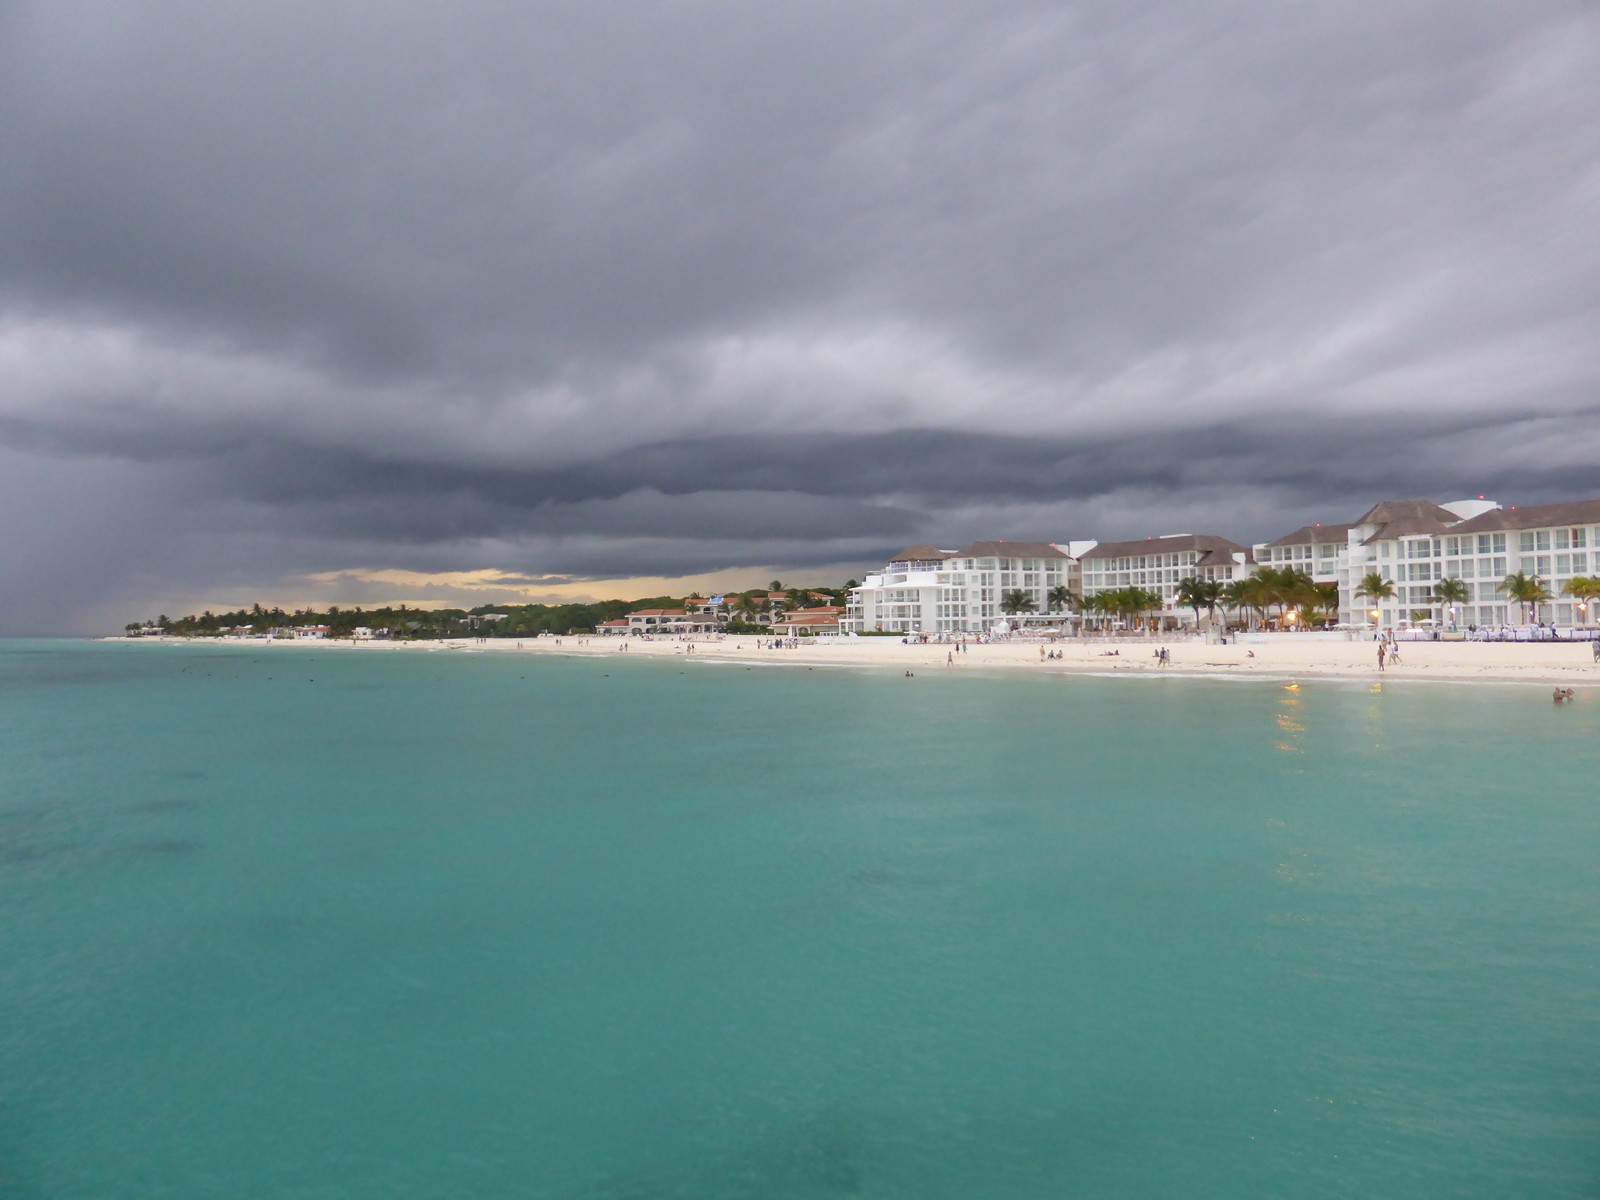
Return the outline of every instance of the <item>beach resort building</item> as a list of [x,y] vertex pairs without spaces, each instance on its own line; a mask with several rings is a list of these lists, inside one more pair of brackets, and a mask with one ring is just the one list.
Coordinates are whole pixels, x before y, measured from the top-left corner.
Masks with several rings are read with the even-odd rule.
[[[868,574],[861,585],[852,589],[841,626],[845,632],[937,634],[988,631],[999,623],[1060,622],[1066,614],[1052,616],[1052,593],[1063,587],[1075,592],[1081,590],[1079,560],[1094,542],[1051,543],[982,541],[960,550],[944,550],[930,546],[913,546],[898,552],[881,570]],[[1006,614],[1001,601],[1007,594],[1020,591],[1033,603],[1031,614]]]
[[[1565,589],[1572,579],[1600,574],[1600,499],[1530,507],[1494,508],[1472,517],[1449,529],[1443,537],[1441,567],[1445,577],[1460,579],[1472,589],[1473,598],[1458,619],[1461,623],[1491,624],[1520,623],[1519,605],[1497,588],[1507,574],[1523,574],[1543,581],[1552,598],[1527,617],[1559,626],[1588,624],[1594,621],[1593,603],[1569,595]],[[1496,572],[1503,557],[1506,570]]]
[[[1301,569],[1318,582],[1335,582],[1340,590],[1339,621],[1347,625],[1398,628],[1419,623],[1441,627],[1495,627],[1523,622],[1520,608],[1500,587],[1508,575],[1536,576],[1551,593],[1551,600],[1527,618],[1560,626],[1581,625],[1596,618],[1587,602],[1564,592],[1570,580],[1600,573],[1595,544],[1600,537],[1600,499],[1516,509],[1479,497],[1438,503],[1426,500],[1383,501],[1350,524],[1309,526],[1254,548],[1260,564]],[[1447,604],[1435,600],[1439,583],[1452,579],[1464,584],[1468,598]],[[1369,575],[1379,576],[1394,593],[1388,596],[1357,595]]]
[[675,635],[714,633],[721,629],[727,618],[703,609],[692,610],[681,609],[643,609],[632,612],[622,619],[603,622],[596,629],[602,635]]
[[[1496,508],[1495,502],[1480,498],[1441,504],[1425,500],[1381,501],[1353,523],[1348,532],[1345,560],[1338,572],[1340,623],[1395,628],[1413,623],[1412,613],[1425,611],[1422,620],[1436,620],[1431,600],[1437,580],[1460,577],[1459,536],[1451,545],[1457,552],[1447,561],[1445,535],[1463,522]],[[1395,595],[1376,599],[1356,594],[1368,576],[1376,574],[1392,586]],[[1500,568],[1493,581],[1497,585],[1508,572],[1503,537],[1498,555],[1493,554],[1491,538],[1485,569]],[[1458,623],[1500,623],[1504,613],[1456,612]],[[1448,623],[1451,614],[1439,614]]]
[[1252,555],[1258,567],[1299,570],[1318,583],[1340,583],[1342,570],[1348,569],[1349,533],[1355,526],[1348,524],[1318,524],[1304,527],[1271,542],[1259,543],[1252,548]]
[[1152,537],[1137,541],[1096,544],[1081,557],[1082,593],[1085,597],[1132,587],[1141,588],[1162,596],[1163,608],[1157,617],[1163,625],[1174,628],[1193,621],[1193,615],[1178,607],[1176,595],[1179,583],[1191,577],[1228,584],[1253,572],[1256,565],[1248,547],[1219,536],[1187,534]]

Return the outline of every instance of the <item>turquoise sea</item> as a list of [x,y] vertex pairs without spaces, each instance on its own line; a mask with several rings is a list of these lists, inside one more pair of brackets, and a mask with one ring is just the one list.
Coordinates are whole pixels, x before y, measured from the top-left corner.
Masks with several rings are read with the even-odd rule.
[[1542,687],[926,674],[483,654],[0,642],[0,1196],[10,1200],[141,1198],[916,1198],[1591,1197],[1600,1192],[1600,693],[1557,708]]

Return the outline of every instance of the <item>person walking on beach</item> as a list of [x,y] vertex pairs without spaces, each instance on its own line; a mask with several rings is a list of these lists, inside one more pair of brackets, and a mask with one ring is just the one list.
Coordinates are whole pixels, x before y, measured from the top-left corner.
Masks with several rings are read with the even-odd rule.
[[1378,643],[1377,654],[1378,668],[1381,673],[1385,670],[1385,664],[1387,649],[1387,643],[1381,640]]

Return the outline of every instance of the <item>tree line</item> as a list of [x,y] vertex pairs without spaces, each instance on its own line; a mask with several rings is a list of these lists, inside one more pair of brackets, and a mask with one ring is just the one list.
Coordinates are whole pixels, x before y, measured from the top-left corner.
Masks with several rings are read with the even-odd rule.
[[[1518,572],[1508,575],[1496,585],[1496,591],[1521,608],[1522,624],[1527,624],[1530,610],[1537,613],[1539,607],[1555,598],[1546,581],[1538,576]],[[1472,602],[1470,586],[1460,579],[1446,578],[1434,583],[1427,601],[1431,606],[1452,607]],[[1579,624],[1587,624],[1590,613],[1589,605],[1600,599],[1600,576],[1580,576],[1569,579],[1561,593],[1579,602],[1584,615]],[[1374,572],[1366,575],[1353,593],[1375,605],[1394,599],[1398,593],[1395,586],[1381,574]],[[1431,616],[1431,611],[1419,610],[1412,613],[1413,620]]]
[[[1177,583],[1175,605],[1194,610],[1197,625],[1203,612],[1215,618],[1217,611],[1253,611],[1263,621],[1275,607],[1283,620],[1291,613],[1304,623],[1334,619],[1339,609],[1336,584],[1319,584],[1304,572],[1294,568],[1262,568],[1250,576],[1227,582],[1190,577]],[[1068,610],[1089,618],[1136,620],[1165,608],[1163,594],[1136,586],[1105,590],[1085,597],[1062,585],[1047,592],[1046,611]],[[1032,595],[1020,589],[1006,592],[1001,599],[1001,609],[1008,613],[1027,613],[1037,610]]]
[[[632,600],[611,599],[592,603],[501,605],[487,604],[471,608],[415,608],[407,606],[300,608],[290,611],[257,605],[223,612],[206,611],[173,619],[164,613],[149,623],[129,622],[124,629],[131,634],[154,625],[172,636],[219,636],[236,631],[265,636],[274,630],[304,626],[327,626],[331,637],[350,637],[358,627],[392,639],[433,639],[466,637],[523,638],[547,634],[565,635],[592,632],[604,622],[625,618],[629,612],[652,608],[675,609],[704,602],[698,593],[685,597],[658,596]],[[770,611],[768,593],[785,593],[778,607],[788,610],[824,603],[814,595],[824,595],[839,605],[854,580],[841,587],[784,588],[776,579],[769,588],[723,594],[735,619],[728,627],[733,631],[763,629]],[[484,620],[489,614],[504,614],[497,620]]]

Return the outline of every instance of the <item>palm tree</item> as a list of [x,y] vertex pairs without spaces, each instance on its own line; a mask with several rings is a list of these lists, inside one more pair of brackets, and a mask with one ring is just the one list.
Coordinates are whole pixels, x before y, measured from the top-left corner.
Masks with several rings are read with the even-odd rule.
[[1057,585],[1049,590],[1047,594],[1047,611],[1053,611],[1059,608],[1074,609],[1079,606],[1080,598],[1067,585]]
[[1263,611],[1275,604],[1287,609],[1285,596],[1291,587],[1290,568],[1282,568],[1261,567],[1250,577],[1257,604]]
[[1224,585],[1220,599],[1227,609],[1242,610],[1253,607],[1254,590],[1249,577],[1234,580]]
[[1004,592],[999,603],[1003,612],[1014,614],[1026,613],[1034,611],[1036,607],[1035,601],[1027,591],[1020,589]]
[[1600,576],[1583,577],[1573,577],[1564,587],[1564,593],[1580,601],[1580,625],[1587,625],[1589,604],[1600,599]]
[[[1127,603],[1132,614],[1149,614],[1165,608],[1164,598],[1160,593],[1137,587],[1130,587],[1127,591]],[[1146,615],[1146,627],[1149,628],[1150,622]]]
[[1321,614],[1325,625],[1329,620],[1337,617],[1339,608],[1339,594],[1337,582],[1325,582],[1314,584],[1315,599],[1313,607]]
[[1190,608],[1195,612],[1197,628],[1200,621],[1201,610],[1205,609],[1213,613],[1221,597],[1223,586],[1218,580],[1204,580],[1192,576],[1179,581],[1175,597],[1177,605]]
[[1320,602],[1321,597],[1312,578],[1299,568],[1287,567],[1269,573],[1263,583],[1274,601],[1278,604],[1285,619],[1291,610],[1298,609],[1303,614],[1315,609]]
[[1544,581],[1537,576],[1529,576],[1520,571],[1508,576],[1497,586],[1497,590],[1506,594],[1509,599],[1522,607],[1523,625],[1528,624],[1528,606],[1536,607],[1550,600],[1551,594]]
[[1377,605],[1396,596],[1396,588],[1378,572],[1371,572],[1365,575],[1353,593],[1356,598],[1364,598],[1373,604]]
[[1113,607],[1112,592],[1102,592],[1083,597],[1080,602],[1082,611],[1101,619],[1103,629],[1104,619],[1114,611]]
[[1264,621],[1266,610],[1274,601],[1268,583],[1257,575],[1250,575],[1232,582],[1225,588],[1225,595],[1230,605],[1234,607],[1250,609],[1257,614],[1257,625]]
[[1430,602],[1450,611],[1452,619],[1449,624],[1454,625],[1453,615],[1456,606],[1466,604],[1471,599],[1471,590],[1463,581],[1453,578],[1445,578],[1438,581],[1433,588]]

